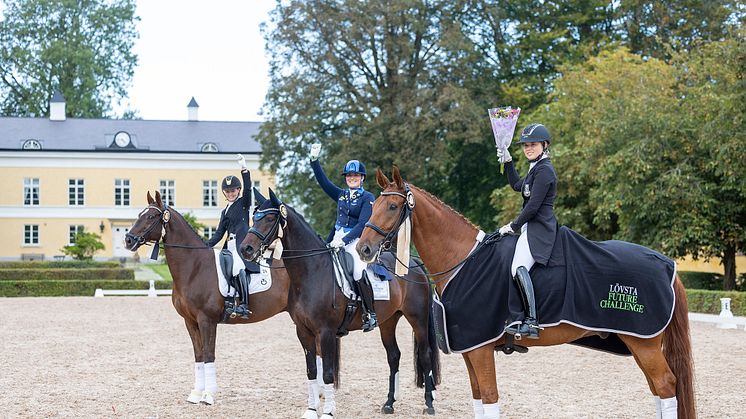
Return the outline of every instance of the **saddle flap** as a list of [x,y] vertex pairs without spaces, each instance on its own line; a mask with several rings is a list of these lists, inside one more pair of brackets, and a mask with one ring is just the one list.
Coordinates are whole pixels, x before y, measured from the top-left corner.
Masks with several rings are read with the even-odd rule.
[[220,268],[225,278],[233,278],[232,270],[233,272],[233,256],[230,250],[226,249],[220,250],[219,256],[220,264],[219,262]]
[[354,261],[353,256],[344,250],[343,250],[337,253],[339,261],[346,278],[349,283],[352,283],[354,279],[353,273],[354,265]]

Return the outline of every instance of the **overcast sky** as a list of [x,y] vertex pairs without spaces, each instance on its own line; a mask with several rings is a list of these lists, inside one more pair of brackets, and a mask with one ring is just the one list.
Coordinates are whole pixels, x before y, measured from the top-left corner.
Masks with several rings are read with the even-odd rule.
[[187,116],[187,105],[192,96],[199,103],[199,120],[232,121],[262,121],[259,112],[268,88],[268,60],[264,52],[264,42],[259,29],[260,23],[268,20],[268,13],[274,6],[275,0],[218,0],[209,2],[198,0],[138,0],[136,13],[141,19],[138,25],[140,36],[134,49],[139,59],[127,103],[129,108],[137,110],[143,119],[185,120]]

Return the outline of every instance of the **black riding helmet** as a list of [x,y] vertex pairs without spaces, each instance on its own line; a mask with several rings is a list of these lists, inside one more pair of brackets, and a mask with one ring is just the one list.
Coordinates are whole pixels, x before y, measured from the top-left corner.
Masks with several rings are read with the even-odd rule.
[[221,189],[224,191],[230,189],[241,189],[242,185],[241,186],[241,182],[236,176],[230,175],[228,176],[227,176],[223,179]]
[[519,143],[536,142],[545,142],[550,145],[552,139],[548,130],[544,125],[536,123],[532,123],[525,127],[521,134],[520,138]]

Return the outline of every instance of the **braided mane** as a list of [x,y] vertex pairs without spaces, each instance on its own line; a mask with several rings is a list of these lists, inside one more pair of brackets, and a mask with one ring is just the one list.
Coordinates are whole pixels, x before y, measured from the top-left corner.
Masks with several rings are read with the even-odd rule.
[[440,199],[429,192],[410,183],[410,188],[414,189],[422,193],[427,196],[431,199],[439,203],[448,209],[452,212],[457,215],[468,224],[476,229],[479,229],[479,227],[475,225],[467,218],[462,214],[454,209],[452,207],[445,203]]

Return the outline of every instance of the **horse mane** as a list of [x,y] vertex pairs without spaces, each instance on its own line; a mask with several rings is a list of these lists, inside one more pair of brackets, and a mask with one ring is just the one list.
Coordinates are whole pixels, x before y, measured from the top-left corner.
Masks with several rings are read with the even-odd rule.
[[437,197],[431,193],[410,183],[410,188],[414,189],[428,197],[446,208],[455,214],[472,227],[476,229],[480,228],[474,224],[467,218],[464,215],[457,211]]
[[203,240],[203,237],[196,231],[192,225],[187,222],[183,215],[176,210],[172,207],[168,205],[167,209],[178,216],[179,219],[185,224],[186,224],[199,240]]
[[323,239],[311,226],[300,213],[291,206],[286,203],[285,202],[284,206],[288,209],[289,213],[294,215],[299,221],[299,225],[303,227],[306,231],[323,243],[326,243]]

